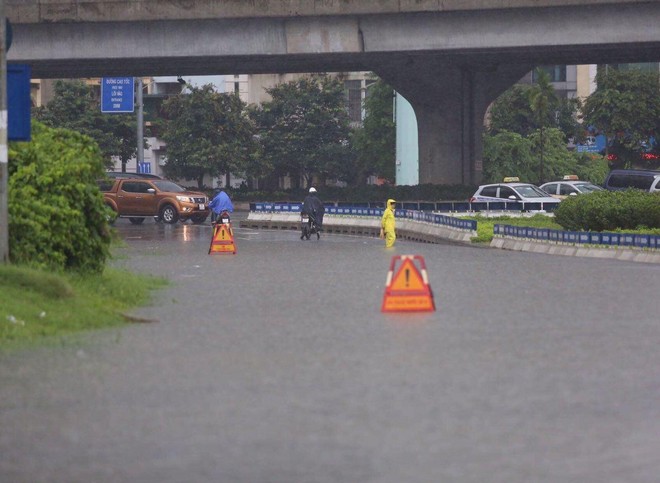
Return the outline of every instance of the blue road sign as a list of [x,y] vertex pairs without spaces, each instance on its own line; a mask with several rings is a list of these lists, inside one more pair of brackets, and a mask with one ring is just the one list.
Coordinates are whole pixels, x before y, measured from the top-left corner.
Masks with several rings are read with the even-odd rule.
[[101,90],[101,111],[104,113],[130,113],[134,112],[134,79],[131,77],[111,77],[102,79]]
[[31,108],[30,85],[31,70],[29,65],[15,64],[7,64],[7,71],[8,140],[15,141],[29,141],[31,138]]

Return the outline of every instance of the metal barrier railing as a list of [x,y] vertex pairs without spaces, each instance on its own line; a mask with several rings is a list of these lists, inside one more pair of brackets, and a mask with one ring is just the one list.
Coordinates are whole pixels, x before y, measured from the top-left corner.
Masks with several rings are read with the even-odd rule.
[[542,228],[537,228],[495,224],[494,227],[494,236],[499,236],[514,237],[524,239],[579,245],[592,245],[610,247],[629,247],[644,248],[656,250],[660,249],[660,236],[648,234],[634,234],[599,232],[566,231]]
[[[520,212],[527,211],[541,211],[552,212],[557,208],[558,203],[523,202],[515,201],[479,202],[457,201],[427,202],[419,201],[417,202],[397,202],[398,209],[418,211],[449,213],[502,211]],[[373,209],[384,209],[384,202],[365,202],[361,203],[339,202],[325,202],[326,208]],[[267,211],[292,211],[288,207],[302,206],[297,202],[265,202],[263,203],[250,203],[250,211],[258,211],[253,207],[267,205]]]
[[[409,219],[422,222],[447,226],[458,229],[476,231],[478,223],[474,220],[463,220],[455,217],[439,214],[413,210],[401,209],[395,209],[395,216],[404,219]],[[381,208],[356,207],[342,206],[344,207],[326,206],[325,214],[354,216],[381,217],[385,209]],[[302,207],[302,203],[269,203],[250,203],[250,210],[256,212],[284,213],[288,212],[293,213],[299,213]]]

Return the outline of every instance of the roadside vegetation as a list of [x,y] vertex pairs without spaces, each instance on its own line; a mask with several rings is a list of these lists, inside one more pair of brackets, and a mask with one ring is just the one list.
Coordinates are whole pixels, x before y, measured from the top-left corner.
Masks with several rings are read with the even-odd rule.
[[532,217],[514,217],[510,216],[492,217],[479,216],[462,218],[477,220],[477,236],[471,240],[476,243],[488,243],[492,240],[495,224],[574,231],[612,232],[660,235],[660,193],[648,193],[633,189],[616,192],[602,191],[565,199],[552,216],[538,214]]
[[96,143],[89,137],[67,129],[53,129],[35,121],[32,128],[32,141],[24,143],[10,143],[8,171],[9,252],[10,264],[0,264],[0,348],[35,343],[49,336],[58,336],[84,330],[116,326],[127,321],[124,311],[146,302],[151,290],[165,285],[164,280],[106,268],[114,233],[108,223],[108,211],[95,181],[104,174],[101,150]]
[[132,319],[122,314],[130,309],[145,303],[149,300],[151,290],[162,287],[167,283],[163,279],[141,276],[114,269],[106,269],[101,273],[88,274],[72,273],[56,273],[15,265],[0,265],[0,349],[18,348],[46,341],[58,341],[60,337],[80,331],[121,326]]

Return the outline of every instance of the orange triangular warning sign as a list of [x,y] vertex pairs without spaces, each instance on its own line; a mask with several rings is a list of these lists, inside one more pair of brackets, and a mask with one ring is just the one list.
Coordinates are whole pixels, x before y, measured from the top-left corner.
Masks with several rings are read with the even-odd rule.
[[234,242],[233,233],[230,224],[218,223],[213,226],[213,234],[208,254],[227,253],[236,254],[236,247]]
[[[388,276],[382,305],[381,312],[404,312],[435,311],[435,306],[431,289],[429,285],[423,257],[416,255],[393,256]],[[396,264],[399,260],[403,261],[396,273],[393,275]],[[420,262],[420,268],[415,265],[415,261]]]
[[411,259],[407,259],[406,258],[391,282],[390,289],[394,291],[415,291],[424,290],[425,284],[421,274]]

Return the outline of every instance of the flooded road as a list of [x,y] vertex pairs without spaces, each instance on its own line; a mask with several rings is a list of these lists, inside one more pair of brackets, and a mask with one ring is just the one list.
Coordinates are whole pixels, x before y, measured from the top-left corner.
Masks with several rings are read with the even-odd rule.
[[[660,473],[660,331],[657,292],[660,271],[658,266],[612,260],[568,258],[449,245],[430,245],[401,241],[389,252],[378,239],[324,234],[320,240],[299,241],[299,232],[235,229],[237,255],[208,255],[212,226],[187,224],[161,225],[149,220],[137,227],[119,219],[117,228],[126,245],[116,249],[112,265],[171,279],[170,286],[156,293],[151,304],[132,313],[157,322],[86,334],[70,343],[0,356],[0,482],[385,482],[653,482]],[[423,255],[438,311],[424,314],[381,314],[380,309],[392,254]]]

